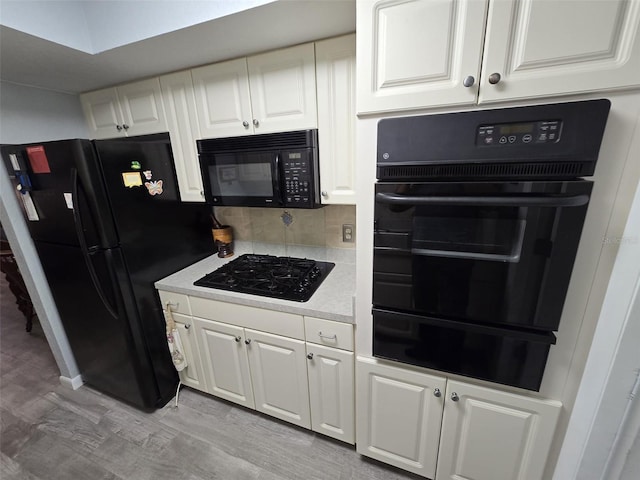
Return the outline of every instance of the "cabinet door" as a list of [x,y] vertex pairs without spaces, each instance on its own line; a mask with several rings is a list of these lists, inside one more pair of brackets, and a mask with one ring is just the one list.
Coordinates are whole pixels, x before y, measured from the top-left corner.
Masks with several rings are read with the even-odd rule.
[[204,197],[202,177],[200,172],[198,154],[196,148],[196,139],[200,137],[191,74],[188,70],[160,77],[163,105],[167,118],[168,130],[170,134],[176,173],[182,201],[204,202]]
[[314,44],[310,43],[250,57],[247,60],[249,76],[254,129],[256,133],[267,133],[281,131],[317,128],[316,88],[315,73]]
[[309,393],[308,389],[305,342],[246,329],[246,336],[250,343],[247,348],[249,358],[256,408],[259,411],[306,428],[310,428]]
[[199,344],[199,348],[203,361],[208,392],[214,395],[250,408],[254,408],[254,401],[248,362],[244,340],[244,330],[239,327],[201,319],[194,318],[194,323]]
[[[476,103],[481,58],[484,38],[487,0],[444,0],[434,1],[412,0],[372,0],[357,3],[358,86],[357,109],[359,113],[401,110],[442,105],[472,104]],[[465,87],[463,81],[468,77],[474,78],[471,86]]]
[[[640,84],[640,36],[638,30],[640,23],[640,2],[630,2],[623,0],[596,1],[586,0],[551,2],[544,0],[525,0],[518,2],[507,0],[492,0],[490,4],[479,101],[488,102],[520,98],[570,94],[597,90],[636,86]],[[502,76],[498,84],[489,84],[489,76],[496,73]]]
[[437,458],[445,388],[446,382],[444,378],[421,373],[402,368],[379,364],[372,358],[358,357],[356,364],[357,406],[356,413],[356,439],[357,451],[361,454],[429,478],[434,478]]
[[180,338],[188,366],[178,373],[183,384],[202,391],[206,391],[200,356],[197,344],[195,331],[191,317],[177,313],[172,313]]
[[212,138],[253,134],[252,117],[246,59],[238,59],[193,69],[192,73],[196,100],[197,114],[202,138]]
[[167,131],[167,124],[162,103],[161,90],[158,78],[154,78],[116,87],[123,115],[123,122],[122,126],[128,136],[134,136],[158,133]]
[[91,92],[80,95],[81,102],[84,113],[89,129],[91,139],[104,139],[125,136],[125,132],[122,127],[123,122],[122,115],[116,89],[114,88],[109,88]]
[[355,34],[316,43],[316,62],[320,171],[322,204],[355,204],[355,126],[356,116],[355,105],[356,79]]
[[309,388],[311,415],[311,428],[315,431],[351,444],[355,443],[354,394],[354,354],[350,352],[311,344],[307,344]]
[[436,480],[534,480],[542,478],[543,473],[561,407],[560,402],[536,399],[454,381],[448,381]]

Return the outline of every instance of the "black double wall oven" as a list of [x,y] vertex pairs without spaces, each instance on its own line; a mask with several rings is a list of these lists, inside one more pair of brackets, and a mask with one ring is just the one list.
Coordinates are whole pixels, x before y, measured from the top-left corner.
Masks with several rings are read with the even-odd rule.
[[540,387],[550,347],[554,345],[593,184],[581,177],[593,175],[610,106],[608,99],[577,102],[457,113],[384,119],[378,125],[377,179],[375,190],[373,285],[373,356],[537,391]]

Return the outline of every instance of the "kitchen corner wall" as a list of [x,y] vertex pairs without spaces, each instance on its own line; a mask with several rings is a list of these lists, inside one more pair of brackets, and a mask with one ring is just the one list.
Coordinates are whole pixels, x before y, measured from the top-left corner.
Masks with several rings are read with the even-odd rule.
[[[355,263],[355,234],[353,243],[342,242],[342,224],[352,224],[355,233],[356,207],[352,205],[329,205],[315,210],[244,207],[215,207],[215,214],[220,222],[233,227],[235,240],[253,242],[254,250],[273,248],[274,254],[283,254],[296,255],[290,252],[292,247],[311,247],[330,250],[334,253],[343,249],[343,262]],[[271,253],[260,251],[255,251],[255,253]]]

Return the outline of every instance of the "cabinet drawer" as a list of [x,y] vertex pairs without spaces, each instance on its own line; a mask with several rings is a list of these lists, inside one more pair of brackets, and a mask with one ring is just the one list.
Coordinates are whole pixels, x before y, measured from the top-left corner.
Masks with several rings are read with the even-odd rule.
[[189,300],[193,316],[225,323],[292,338],[304,341],[304,326],[302,316],[289,313],[218,301],[191,296]]
[[168,303],[171,303],[172,312],[180,313],[182,314],[191,315],[191,311],[189,303],[188,296],[182,294],[170,292],[163,291],[159,290],[158,292],[161,300],[162,307],[165,311]]
[[305,317],[305,337],[307,342],[323,345],[350,351],[354,350],[353,327],[351,324],[337,322],[311,317]]

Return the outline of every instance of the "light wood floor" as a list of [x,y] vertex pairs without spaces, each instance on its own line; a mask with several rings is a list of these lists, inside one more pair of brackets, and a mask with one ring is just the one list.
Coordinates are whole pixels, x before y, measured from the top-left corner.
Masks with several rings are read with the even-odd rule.
[[14,299],[2,274],[0,289],[0,480],[92,480],[97,479],[150,480],[414,480],[422,478],[362,457],[351,446],[214,398],[187,388],[181,390],[179,407],[175,409],[172,403],[151,414],[139,411],[86,387],[73,391],[60,386],[58,370],[37,320],[30,334],[25,332],[25,319],[15,306]]

